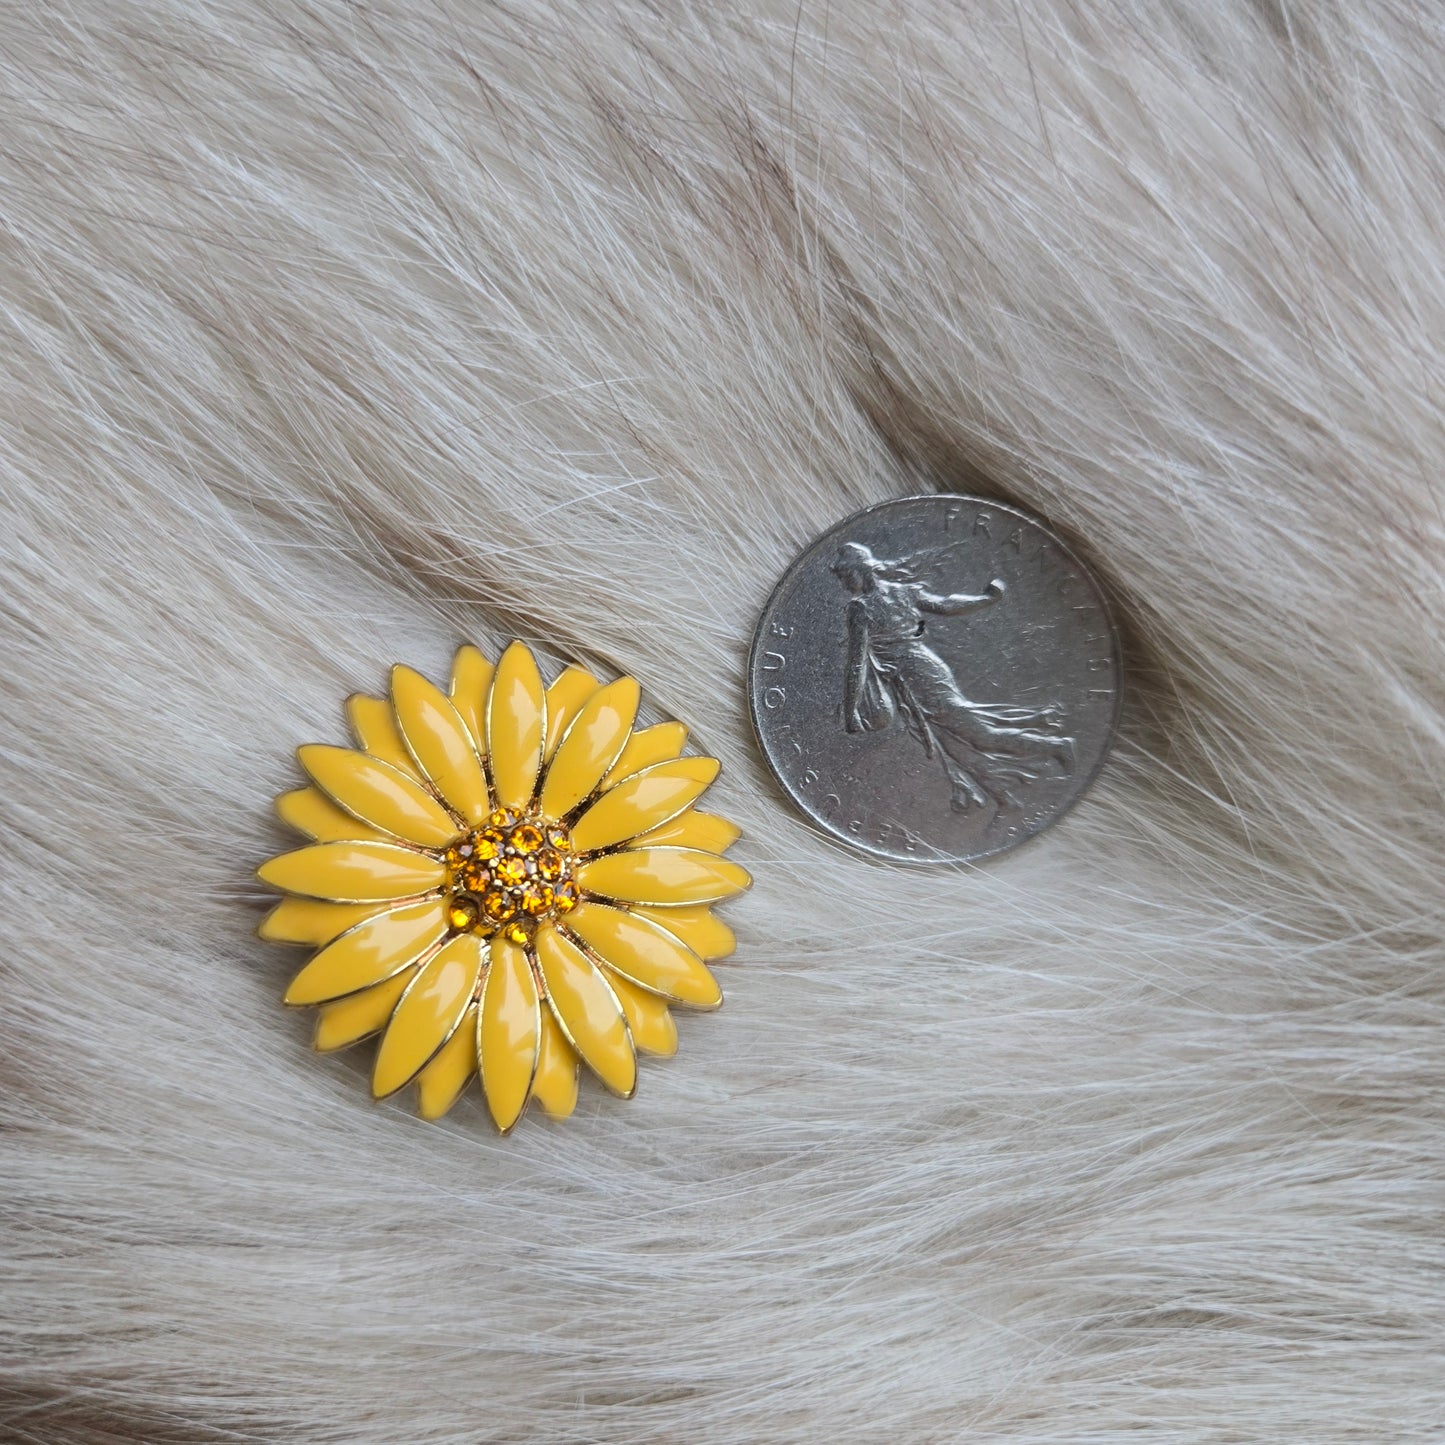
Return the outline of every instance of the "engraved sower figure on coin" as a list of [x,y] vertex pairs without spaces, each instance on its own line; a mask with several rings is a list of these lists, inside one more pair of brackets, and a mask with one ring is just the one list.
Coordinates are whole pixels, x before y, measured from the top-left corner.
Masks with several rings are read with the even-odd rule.
[[1042,730],[1059,728],[1059,706],[1017,707],[968,700],[961,692],[951,667],[926,642],[928,615],[953,618],[1002,600],[1007,584],[994,578],[982,594],[931,592],[918,576],[923,557],[892,563],[880,561],[862,544],[848,541],[840,548],[832,569],[853,596],[847,607],[848,661],[844,687],[844,726],[852,733],[886,726],[899,717],[930,758],[937,757],[952,785],[951,807],[961,811],[993,802],[1002,809],[1018,802],[1008,785],[1035,780],[1042,769],[1055,764],[1066,776],[1073,767],[1073,739]]
[[750,700],[762,750],[786,791],[817,824],[867,852],[910,861],[975,859],[1014,846],[1052,823],[1082,792],[1103,761],[1116,718],[1121,684],[1117,637],[1098,585],[1068,548],[1037,520],[1006,504],[946,494],[889,502],[845,520],[806,549],[780,581],[759,622],[750,663]]

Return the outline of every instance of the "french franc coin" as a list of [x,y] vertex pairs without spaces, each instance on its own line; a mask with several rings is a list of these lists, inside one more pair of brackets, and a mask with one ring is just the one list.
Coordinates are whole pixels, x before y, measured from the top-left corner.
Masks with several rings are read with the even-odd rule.
[[757,624],[749,661],[749,701],[760,748],[783,789],[805,815],[827,832],[870,855],[905,862],[959,862],[980,859],[1016,846],[1057,821],[1083,793],[1104,762],[1118,716],[1122,683],[1119,641],[1103,592],[1077,556],[1040,521],[1013,506],[975,496],[934,494],[888,501],[841,521],[802,551],[778,582]]

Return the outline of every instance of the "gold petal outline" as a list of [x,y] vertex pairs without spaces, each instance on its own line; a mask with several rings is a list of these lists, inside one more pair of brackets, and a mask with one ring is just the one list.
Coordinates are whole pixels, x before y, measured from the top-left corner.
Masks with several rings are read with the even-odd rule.
[[[475,1028],[468,1018],[476,1008],[476,1002],[467,1005],[460,1023],[434,1056],[419,1070],[412,1081],[417,1089],[417,1113],[422,1119],[433,1122],[445,1116],[456,1104],[477,1072]],[[434,1071],[451,1049],[463,1042],[463,1035],[470,1036],[470,1042],[464,1049],[466,1064],[465,1072],[450,1094],[440,1095],[444,1102],[436,1108],[437,1100],[429,1099],[429,1085]]]
[[564,1038],[582,1064],[586,1065],[590,1074],[610,1093],[619,1098],[629,1100],[635,1097],[642,1072],[637,1065],[637,1051],[625,1013],[603,970],[599,970],[589,957],[584,959],[598,974],[617,1007],[634,1061],[634,1079],[632,1089],[625,1093],[614,1088],[592,1067],[579,1047],[545,985],[545,976],[537,959],[534,944],[528,943],[527,948],[528,956],[534,967],[534,975],[539,985],[540,996],[546,1000],[551,1014]]
[[[316,1007],[317,1015],[313,1035],[313,1047],[317,1052],[332,1053],[351,1047],[384,1031],[399,999],[410,979],[406,977],[410,969],[422,966],[419,960],[404,967],[400,972],[351,994],[327,1000],[315,1005],[297,1005],[293,1007]],[[354,1034],[342,1041],[323,1044],[321,1038],[323,1030],[338,1010],[355,1006],[368,994],[375,992],[383,995],[398,984],[402,985],[386,1008],[385,1016],[379,1025]]]
[[712,775],[689,800],[684,802],[673,812],[664,816],[642,833],[631,834],[614,842],[583,851],[584,857],[595,857],[638,846],[638,841],[656,828],[664,827],[696,804],[716,782],[721,775],[722,769],[720,761],[707,755],[695,754],[658,761],[628,774],[610,787],[600,789],[577,805],[567,817],[574,830],[594,807],[604,803],[621,788],[648,777],[661,769],[675,767],[680,763],[713,763],[714,767]]
[[[299,746],[295,751],[298,764],[321,793],[342,811],[379,834],[379,841],[396,843],[420,852],[438,856],[447,844],[426,845],[383,827],[334,795],[316,777],[302,755],[315,750],[335,754],[340,753],[363,759],[386,773],[395,773],[406,785],[417,789],[440,808],[449,821],[455,821],[456,815],[425,776],[398,766],[367,750],[312,743]],[[335,841],[370,841],[363,839],[339,839]],[[461,831],[463,825],[457,824],[457,832]]]
[[[434,954],[452,940],[445,932],[434,943],[423,948],[420,952],[402,960],[391,972],[356,989],[322,999],[294,1003],[283,995],[282,1004],[289,1008],[316,1008],[326,1004],[351,998],[367,989],[388,981],[398,973],[413,965],[421,966],[430,961]],[[368,926],[384,914],[398,911],[424,900],[424,899],[399,900],[391,905],[378,908],[376,912],[340,932],[315,950],[293,977],[287,987],[287,993],[299,977],[329,949],[360,929]],[[444,915],[440,915],[440,903],[439,913],[445,930]]]
[[[360,903],[342,903],[286,893],[270,910],[257,926],[257,936],[265,941],[320,950],[342,933],[388,907],[387,901]],[[288,918],[299,911],[340,910],[350,912],[358,909],[367,910],[359,916],[339,926],[323,937],[312,930],[304,937],[296,937],[291,934],[282,935],[271,930],[283,925],[276,920]]]
[[[614,975],[608,979],[621,1004],[625,1018],[632,1032],[637,1053],[662,1058],[670,1058],[676,1055],[679,1042],[677,1025],[667,1000],[639,986],[624,976]],[[666,1048],[643,1042],[638,1028],[633,1025],[633,1014],[641,1015],[640,1022],[647,1023],[646,1015],[652,1013],[654,1023],[660,1019],[668,1037]]]
[[[457,823],[459,832],[481,825],[491,807],[491,785],[484,762],[472,736],[470,727],[448,695],[417,670],[404,664],[395,664],[391,671],[391,707],[396,731],[425,787],[432,793]],[[438,700],[455,715],[461,741],[466,745],[470,759],[476,761],[483,794],[481,813],[473,819],[451,801],[440,781],[432,775],[402,723],[400,702],[397,696],[398,678],[413,679],[434,691]]]
[[[739,864],[703,850],[662,845],[655,848],[612,848],[587,855],[585,861],[578,870],[578,886],[582,896],[616,906],[634,904],[655,908],[684,907],[715,904],[740,895],[752,886],[752,876]],[[743,875],[743,880],[735,885],[729,883],[722,892],[708,897],[672,901],[647,898],[629,899],[588,887],[579,874],[590,864],[637,856],[644,852],[694,855],[712,860],[729,870],[734,870]]]
[[420,776],[398,732],[390,700],[359,692],[347,696],[345,710],[359,749],[399,769],[426,787],[426,780]]
[[567,728],[594,694],[603,684],[587,670],[575,665],[568,665],[545,689],[547,712],[547,736],[544,744],[543,775]]
[[[490,793],[498,807],[515,806],[526,808],[535,804],[545,769],[543,757],[548,731],[546,699],[547,688],[541,677],[540,666],[532,649],[519,639],[514,639],[501,654],[494,669],[485,704],[486,744],[484,751],[484,765]],[[539,687],[538,723],[540,730],[536,769],[528,796],[513,803],[503,797],[496,773],[496,751],[493,738],[492,707],[499,675],[515,650],[526,656],[537,676]]]
[[[730,926],[715,914],[714,906],[709,904],[667,905],[630,904],[621,906],[648,919],[674,936],[707,964],[731,957],[736,950],[736,937]],[[726,937],[726,947],[719,951],[704,952],[681,931],[689,925],[700,928],[720,930]],[[696,918],[697,914],[704,914],[705,918]]]
[[[634,731],[618,760],[602,781],[601,790],[605,791],[646,767],[662,762],[672,761],[681,756],[689,735],[687,726],[676,720],[666,720]],[[645,755],[648,760],[640,764],[633,762],[628,756],[630,749],[635,754]]]
[[275,883],[263,876],[262,870],[279,860],[310,849],[341,847],[353,843],[358,846],[390,849],[413,857],[420,856],[439,861],[435,852],[384,839],[373,842],[369,840],[339,840],[333,843],[314,843],[307,848],[295,849],[268,858],[256,870],[257,878],[268,887],[287,896],[342,904],[375,904],[379,907],[416,901],[441,894],[444,884],[440,881],[433,887],[421,889],[414,894],[377,898],[338,898],[307,893]]
[[721,857],[738,841],[743,831],[737,825],[717,814],[701,810],[692,805],[652,829],[638,835],[622,846],[629,848],[670,845],[694,848]]
[[540,1063],[542,1043],[542,1022],[541,1017],[543,990],[538,971],[529,949],[517,946],[531,978],[533,997],[533,1012],[535,1040],[531,1070],[516,1117],[504,1128],[498,1122],[486,1089],[484,1054],[482,1043],[483,1014],[486,986],[491,974],[490,954],[478,982],[476,1007],[475,1044],[478,1077],[488,1115],[501,1138],[508,1136],[526,1114]]
[[391,841],[393,836],[368,824],[363,824],[352,814],[343,809],[317,786],[307,785],[279,794],[274,801],[274,808],[277,815],[286,826],[315,842],[352,841]]
[[456,649],[451,667],[448,696],[471,734],[474,747],[479,757],[485,758],[486,745],[484,724],[486,702],[495,666],[480,649],[469,642]]
[[726,1000],[723,990],[706,960],[680,938],[645,915],[625,905],[604,902],[598,898],[593,905],[610,908],[614,911],[631,914],[656,928],[688,953],[708,975],[717,987],[719,996],[716,1002],[704,1004],[682,999],[651,986],[627,972],[624,968],[614,963],[569,926],[565,920],[555,925],[588,959],[604,973],[616,974],[641,991],[663,1000],[672,1008],[680,1008],[703,1014],[717,1012]]
[[[549,1006],[541,1010],[541,1037],[539,1044],[537,1069],[534,1075],[531,1097],[538,1104],[546,1118],[552,1121],[562,1121],[574,1114],[578,1098],[578,1090],[581,1061],[557,1022],[554,1010]],[[570,1060],[570,1093],[564,1109],[554,1109],[538,1087],[544,1076],[543,1062],[548,1050],[556,1049]],[[539,989],[539,1003],[545,996]],[[565,1069],[567,1065],[563,1062],[558,1066]]]
[[[414,1081],[424,1068],[431,1063],[461,1025],[470,1009],[475,1005],[478,985],[484,976],[488,964],[489,948],[486,940],[478,940],[483,952],[469,1001],[463,1004],[458,1017],[433,1050],[414,1071],[393,1088],[381,1093],[375,1092],[374,1084],[376,1061],[372,1061],[373,1099],[379,1101],[391,1098]],[[476,935],[459,934],[443,940],[433,954],[420,962],[416,975],[407,986],[393,1011],[393,1019],[437,953],[460,938],[471,937]]]
[[540,800],[545,792],[552,767],[588,708],[595,703],[599,694],[612,689],[622,690],[622,684],[630,684],[637,696],[632,709],[632,720],[622,732],[616,751],[609,765],[601,770],[597,780],[583,797],[559,814],[561,821],[573,819],[604,791],[603,780],[621,756],[634,733],[637,709],[641,700],[641,688],[637,680],[629,675],[623,674],[606,684],[599,685],[579,711],[567,722],[558,739],[557,748],[550,759],[544,759],[533,796]]

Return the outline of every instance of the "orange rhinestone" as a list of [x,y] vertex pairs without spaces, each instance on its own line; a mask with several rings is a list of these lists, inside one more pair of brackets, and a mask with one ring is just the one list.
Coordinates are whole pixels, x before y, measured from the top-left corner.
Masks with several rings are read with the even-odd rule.
[[554,891],[549,884],[532,882],[523,890],[521,898],[521,907],[528,915],[537,916],[552,906],[555,896]]
[[537,872],[542,879],[554,883],[564,876],[566,869],[565,862],[559,853],[552,849],[546,849],[537,856]]
[[546,832],[547,841],[555,848],[565,850],[569,845],[569,836],[566,828],[560,824],[552,824],[547,827]]
[[515,906],[510,897],[504,892],[494,890],[487,893],[482,900],[482,911],[489,920],[495,923],[502,923],[513,917],[516,911]]
[[448,907],[447,918],[449,926],[457,932],[467,931],[475,925],[477,918],[477,910],[475,901],[464,895],[454,899]]
[[515,826],[519,819],[516,810],[509,808],[499,808],[491,813],[488,820],[491,826],[498,829],[507,829]]
[[504,842],[503,835],[495,830],[488,829],[474,835],[472,840],[473,848],[473,857],[480,860],[489,861],[499,856]]
[[491,883],[492,879],[488,869],[482,864],[478,862],[470,862],[460,870],[459,878],[463,885],[468,889],[475,892],[484,892]]
[[463,839],[452,844],[445,852],[444,860],[451,869],[455,870],[464,866],[473,852],[472,842],[468,839]]
[[504,886],[512,887],[522,884],[526,879],[526,866],[522,859],[515,857],[508,857],[502,859],[494,865],[493,873],[497,882]]
[[577,888],[572,882],[568,881],[560,884],[556,889],[554,894],[553,907],[557,913],[566,913],[571,911],[577,906],[579,899]]
[[528,854],[535,853],[543,846],[544,840],[541,830],[533,824],[523,823],[512,832],[510,841],[519,853]]

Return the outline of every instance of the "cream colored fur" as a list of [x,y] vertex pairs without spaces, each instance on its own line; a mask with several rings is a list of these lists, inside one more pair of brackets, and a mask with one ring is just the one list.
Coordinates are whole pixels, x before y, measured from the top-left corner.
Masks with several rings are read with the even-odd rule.
[[[1442,345],[1445,291],[1439,11],[1430,3],[832,0],[683,5],[619,0],[14,0],[0,8],[0,489],[5,570],[0,1435],[13,1441],[720,1442],[1416,1442],[1445,1438],[1445,953],[1442,949]],[[756,888],[728,912],[740,938],[721,1014],[683,1019],[680,1055],[647,1065],[630,1105],[587,1085],[575,1119],[495,1138],[475,1098],[436,1126],[366,1098],[366,1048],[323,1059],[278,995],[297,958],[252,937],[264,901],[251,869],[286,840],[269,811],[299,742],[343,740],[342,698],[404,659],[440,676],[455,644],[520,636],[608,674],[626,669],[725,766],[716,807],[739,819]],[[767,588],[800,543],[861,504],[932,486],[985,490],[1035,508],[1074,538],[1110,585],[1127,632],[1131,690],[1118,749],[1087,801],[1047,837],[976,870],[896,872],[838,850],[785,807],[752,746],[742,689],[745,646]]]

